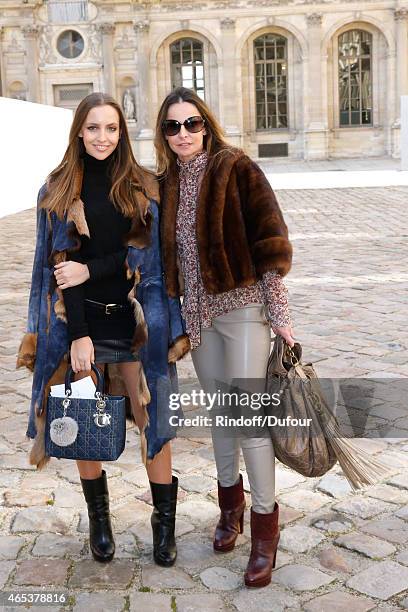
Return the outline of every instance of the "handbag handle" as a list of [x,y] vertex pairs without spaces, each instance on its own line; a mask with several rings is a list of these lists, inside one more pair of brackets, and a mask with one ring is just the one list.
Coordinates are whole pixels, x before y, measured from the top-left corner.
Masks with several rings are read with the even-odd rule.
[[301,362],[302,354],[302,347],[297,341],[292,349],[282,336],[277,335],[274,340],[273,348],[268,361],[267,371],[268,375],[273,375],[286,376],[291,367],[294,367]]
[[[95,375],[97,380],[96,387],[96,391],[95,396],[98,392],[102,395],[104,391],[104,378],[103,374],[98,367],[91,363],[91,368]],[[71,384],[74,374],[74,372],[71,365],[69,365],[66,372],[65,381],[65,394],[69,393],[70,396],[72,392]]]

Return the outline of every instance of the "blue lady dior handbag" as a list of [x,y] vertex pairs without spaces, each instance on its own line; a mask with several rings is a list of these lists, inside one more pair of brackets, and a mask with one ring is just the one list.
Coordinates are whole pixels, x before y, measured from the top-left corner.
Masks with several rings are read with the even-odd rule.
[[97,367],[92,364],[92,369],[97,378],[95,399],[71,398],[71,383],[74,374],[72,368],[68,367],[65,380],[65,397],[56,397],[48,396],[45,437],[45,449],[46,455],[51,457],[95,461],[114,461],[121,455],[125,447],[126,425],[125,398],[121,396],[110,396],[104,394],[104,376]]

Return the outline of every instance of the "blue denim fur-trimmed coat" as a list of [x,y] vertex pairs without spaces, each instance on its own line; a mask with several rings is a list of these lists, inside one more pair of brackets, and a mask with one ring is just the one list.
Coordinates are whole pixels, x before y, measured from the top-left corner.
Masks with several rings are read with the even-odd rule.
[[[133,219],[131,229],[127,237],[128,253],[126,263],[129,276],[136,272],[137,282],[128,297],[133,306],[137,324],[131,350],[139,352],[143,368],[139,384],[141,401],[145,408],[145,421],[141,437],[142,458],[144,463],[149,462],[175,434],[167,422],[170,412],[168,399],[169,393],[177,392],[177,378],[175,362],[188,352],[189,346],[178,298],[169,298],[165,290],[160,250],[159,225],[159,205],[140,187],[135,198],[147,209],[146,224],[141,222],[139,215]],[[54,276],[54,265],[69,258],[67,253],[78,248],[81,235],[89,236],[89,230],[85,219],[84,206],[78,195],[72,203],[64,219],[58,219],[55,213],[50,213],[39,205],[46,192],[46,186],[42,186],[38,196],[37,213],[37,239],[33,267],[27,329],[19,350],[17,367],[25,366],[33,372],[32,396],[28,423],[27,436],[35,440],[30,453],[30,463],[42,468],[49,459],[45,455],[44,439],[46,406],[50,385],[62,383],[65,375],[69,345],[65,309],[61,290],[57,287]],[[110,364],[108,368],[109,392],[127,394],[116,365]],[[80,194],[82,174],[78,179],[78,188],[76,193]]]

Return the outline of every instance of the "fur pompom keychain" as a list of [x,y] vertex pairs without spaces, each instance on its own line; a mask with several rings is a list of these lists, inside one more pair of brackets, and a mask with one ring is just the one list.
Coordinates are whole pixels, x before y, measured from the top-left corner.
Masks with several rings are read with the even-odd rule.
[[70,404],[70,400],[66,398],[62,401],[64,412],[61,418],[54,419],[50,424],[50,437],[52,441],[55,444],[63,447],[68,446],[75,442],[78,434],[78,423],[72,418],[65,415]]

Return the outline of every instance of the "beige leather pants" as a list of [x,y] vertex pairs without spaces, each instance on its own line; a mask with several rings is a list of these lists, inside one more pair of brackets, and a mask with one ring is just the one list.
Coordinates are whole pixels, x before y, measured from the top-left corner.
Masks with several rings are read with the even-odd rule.
[[[228,385],[235,379],[259,379],[260,383],[265,378],[267,363],[270,351],[270,329],[263,314],[263,306],[255,303],[243,308],[236,309],[225,315],[218,316],[213,320],[211,328],[201,328],[201,345],[192,351],[192,357],[195,369],[202,388],[207,393],[214,393],[218,386],[216,381],[222,381]],[[223,436],[218,435],[214,428],[212,433],[215,458],[220,485],[226,487],[236,484],[239,477],[239,468],[240,448],[242,448],[252,496],[252,505],[255,512],[265,514],[273,511],[275,502],[275,458],[273,446],[269,436],[256,438],[245,437]]]

